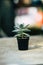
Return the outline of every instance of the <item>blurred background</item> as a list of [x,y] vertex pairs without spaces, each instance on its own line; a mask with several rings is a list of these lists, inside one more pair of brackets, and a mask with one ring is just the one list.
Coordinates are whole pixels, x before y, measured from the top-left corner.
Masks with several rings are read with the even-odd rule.
[[12,31],[14,28],[14,26],[18,26],[18,24],[20,24],[24,23],[24,25],[25,25],[29,24],[28,28],[32,30],[31,31],[30,33],[28,32],[26,33],[29,33],[31,35],[37,35],[42,34],[43,36],[43,0],[0,0],[0,38],[5,37],[12,37],[17,33],[13,33]]

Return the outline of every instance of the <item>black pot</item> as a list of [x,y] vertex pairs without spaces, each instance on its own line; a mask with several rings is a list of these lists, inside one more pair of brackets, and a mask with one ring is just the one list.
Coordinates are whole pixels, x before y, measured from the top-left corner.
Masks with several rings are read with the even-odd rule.
[[23,38],[17,38],[18,44],[18,49],[21,50],[28,50],[28,47],[29,37],[25,38],[21,39]]

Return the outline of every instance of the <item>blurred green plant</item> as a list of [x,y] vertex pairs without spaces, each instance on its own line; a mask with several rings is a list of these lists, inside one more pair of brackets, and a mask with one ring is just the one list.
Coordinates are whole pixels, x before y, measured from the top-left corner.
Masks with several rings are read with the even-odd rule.
[[15,30],[11,31],[14,32],[18,33],[14,36],[17,37],[24,38],[29,37],[29,34],[25,33],[28,31],[30,32],[30,29],[29,31],[28,26],[29,24],[25,26],[23,25],[25,24],[20,24],[19,27],[14,26]]

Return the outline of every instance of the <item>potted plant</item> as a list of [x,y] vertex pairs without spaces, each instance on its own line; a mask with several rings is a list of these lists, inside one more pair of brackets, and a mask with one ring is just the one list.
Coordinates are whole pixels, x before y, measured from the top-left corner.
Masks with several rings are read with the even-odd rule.
[[12,31],[17,33],[15,36],[17,37],[18,45],[18,49],[21,50],[28,50],[28,46],[29,38],[30,35],[25,32],[30,31],[27,27],[29,25],[24,26],[24,24],[20,24],[19,27],[15,27],[15,30]]

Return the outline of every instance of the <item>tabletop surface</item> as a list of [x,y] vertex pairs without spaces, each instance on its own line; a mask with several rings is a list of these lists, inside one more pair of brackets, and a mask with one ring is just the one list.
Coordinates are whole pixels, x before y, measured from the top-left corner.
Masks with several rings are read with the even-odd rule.
[[37,65],[35,64],[43,64],[43,36],[30,36],[29,45],[28,44],[29,49],[24,51],[22,51],[18,50],[18,48],[17,39],[13,37],[14,38],[0,38],[0,65],[25,65],[29,64],[28,65],[33,64]]

